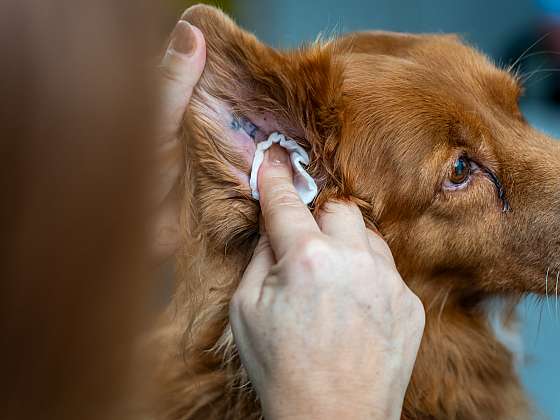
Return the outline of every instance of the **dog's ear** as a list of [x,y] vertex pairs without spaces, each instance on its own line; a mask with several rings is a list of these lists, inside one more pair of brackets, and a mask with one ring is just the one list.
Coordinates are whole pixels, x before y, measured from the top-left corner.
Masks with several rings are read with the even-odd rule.
[[[342,65],[335,62],[335,58],[329,46],[316,44],[293,51],[279,51],[261,43],[251,34],[241,29],[221,11],[213,7],[198,5],[187,10],[183,18],[199,28],[204,34],[207,46],[207,61],[204,73],[194,93],[190,108],[189,124],[194,131],[193,137],[212,141],[211,148],[203,147],[241,171],[237,178],[247,175],[254,141],[250,134],[263,136],[275,130],[293,138],[310,151],[312,171],[318,167],[317,160],[326,158],[325,154],[333,151],[340,124],[342,108]],[[238,130],[240,126],[246,130]]]
[[185,133],[187,166],[185,198],[188,206],[195,211],[196,225],[219,246],[226,244],[231,248],[238,239],[242,241],[257,230],[258,205],[252,201],[248,181],[256,141],[262,140],[271,132],[278,131],[294,139],[309,152],[311,161],[307,171],[320,183],[330,176],[331,156],[336,150],[342,111],[342,64],[338,63],[328,44],[315,44],[296,50],[282,51],[266,46],[249,33],[240,28],[220,10],[207,6],[199,5],[188,9],[182,17],[200,29],[204,35],[207,47],[207,59],[204,72],[193,93],[186,116]]

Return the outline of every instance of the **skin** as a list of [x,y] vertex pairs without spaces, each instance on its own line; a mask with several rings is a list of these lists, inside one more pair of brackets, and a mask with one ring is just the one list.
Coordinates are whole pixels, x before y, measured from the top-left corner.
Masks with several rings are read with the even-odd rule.
[[341,418],[400,419],[403,400],[411,375],[424,328],[424,310],[420,301],[408,288],[397,271],[389,248],[379,235],[366,228],[360,210],[353,204],[329,202],[316,220],[299,198],[292,183],[292,173],[287,154],[276,144],[268,153],[259,173],[259,180],[264,231],[230,306],[230,321],[241,359],[260,398],[266,419],[337,419]]
[[[350,417],[399,419],[405,393],[421,339],[424,323],[424,310],[419,300],[406,286],[396,269],[391,252],[381,237],[366,228],[360,212],[354,204],[329,203],[316,222],[293,188],[291,169],[284,151],[277,146],[271,149],[260,171],[261,201],[265,229],[241,283],[232,301],[230,312],[232,327],[242,360],[262,401],[267,419],[328,418]],[[160,207],[157,224],[157,236],[154,254],[159,262],[174,254],[180,244],[176,187],[183,167],[179,131],[188,103],[205,64],[205,43],[201,30],[181,20],[177,25],[161,65],[163,99],[158,142],[162,173],[156,194]]]
[[160,65],[161,83],[161,98],[158,134],[158,161],[161,175],[155,191],[155,197],[159,205],[156,217],[156,236],[154,254],[156,261],[161,262],[170,257],[178,249],[180,242],[180,231],[178,219],[179,199],[175,189],[184,166],[183,150],[180,140],[180,127],[194,88],[202,73],[206,59],[206,51],[204,37],[199,29],[185,21],[180,20],[172,34],[170,43]]

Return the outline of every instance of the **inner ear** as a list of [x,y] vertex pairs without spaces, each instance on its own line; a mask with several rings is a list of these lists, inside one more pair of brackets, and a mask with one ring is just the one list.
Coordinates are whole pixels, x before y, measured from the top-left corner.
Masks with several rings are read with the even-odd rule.
[[183,18],[202,30],[207,44],[207,62],[203,75],[194,92],[187,115],[187,130],[190,135],[190,146],[196,160],[212,168],[213,176],[228,180],[242,190],[247,186],[250,168],[255,150],[255,144],[267,138],[269,134],[276,131],[294,139],[311,154],[311,170],[318,170],[320,160],[324,160],[325,142],[335,137],[340,125],[340,115],[342,111],[342,66],[336,63],[331,49],[325,45],[315,45],[293,51],[278,51],[260,42],[251,34],[241,29],[228,17],[216,8],[201,5],[190,8]]

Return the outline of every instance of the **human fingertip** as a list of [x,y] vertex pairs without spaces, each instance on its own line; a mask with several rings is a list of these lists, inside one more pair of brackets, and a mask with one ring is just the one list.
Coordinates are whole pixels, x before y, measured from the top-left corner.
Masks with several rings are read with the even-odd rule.
[[270,189],[276,190],[279,185],[285,186],[288,184],[293,184],[292,175],[292,169],[289,157],[286,151],[281,147],[275,144],[273,144],[265,153],[262,165],[260,167],[257,175],[258,179],[258,186],[261,198],[261,206],[262,208],[263,195],[265,201],[269,195]]
[[274,143],[266,153],[266,160],[269,164],[277,166],[289,166],[289,157],[287,152],[281,147],[275,144]]

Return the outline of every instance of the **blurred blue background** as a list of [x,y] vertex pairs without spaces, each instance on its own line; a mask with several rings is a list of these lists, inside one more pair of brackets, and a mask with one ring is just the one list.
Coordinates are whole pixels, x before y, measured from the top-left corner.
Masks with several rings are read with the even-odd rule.
[[[281,0],[233,0],[221,2],[222,6],[236,17],[240,24],[271,45],[282,47],[297,45],[303,41],[314,40],[320,32],[329,35],[343,32],[367,29],[379,29],[408,32],[450,32],[457,33],[493,58],[499,64],[511,64],[529,48],[518,68],[522,74],[531,75],[526,82],[526,92],[522,104],[527,119],[540,129],[560,139],[560,73],[548,70],[560,68],[560,0],[347,0]],[[560,346],[560,319],[556,316],[554,300],[550,302],[550,311],[545,302],[530,298],[521,304],[519,310],[522,320],[522,334],[524,355],[520,371],[524,384],[544,418],[560,420],[560,367],[557,350]],[[542,40],[532,47],[543,36]]]

